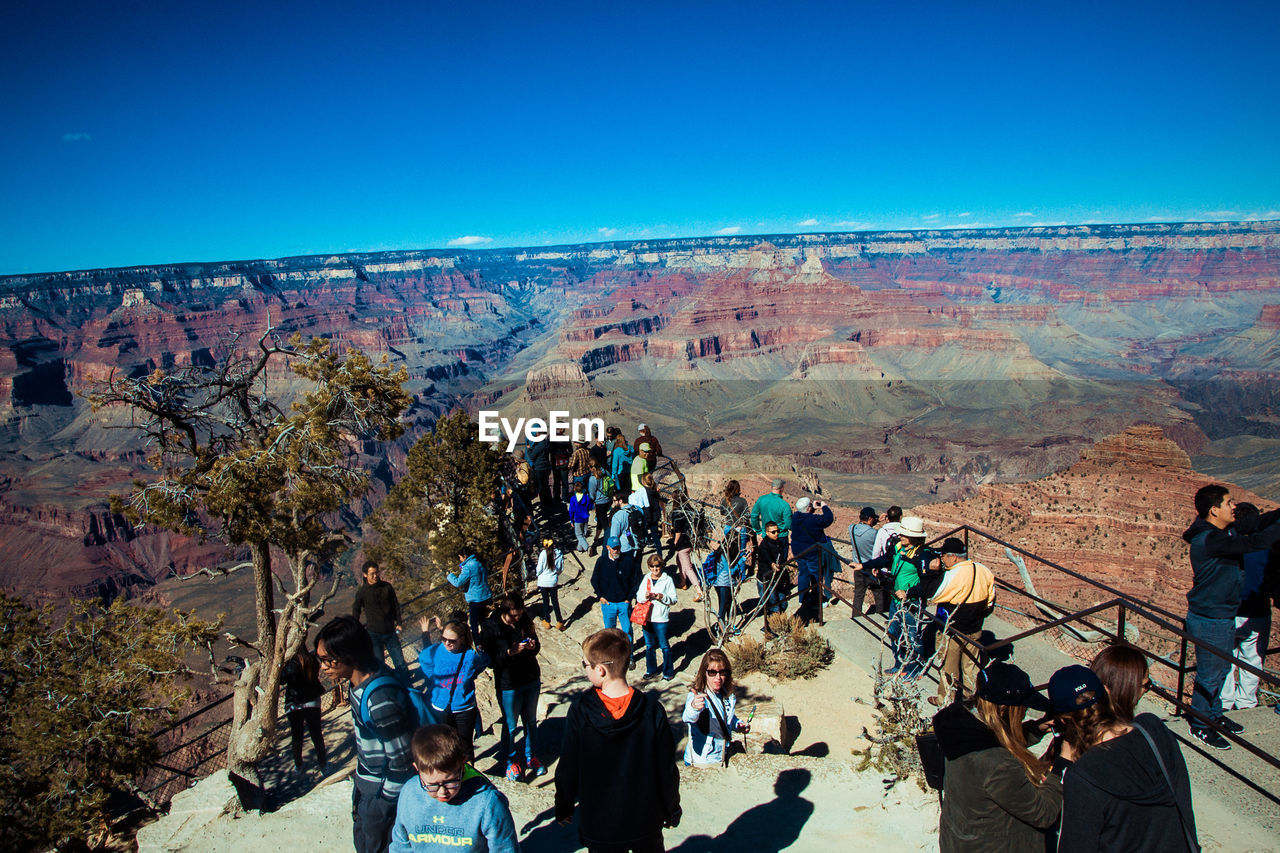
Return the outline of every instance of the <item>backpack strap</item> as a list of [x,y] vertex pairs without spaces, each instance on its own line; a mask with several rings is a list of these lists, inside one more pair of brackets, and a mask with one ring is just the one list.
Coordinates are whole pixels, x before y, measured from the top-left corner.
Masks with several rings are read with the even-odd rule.
[[365,684],[358,707],[357,721],[365,728],[372,726],[368,714],[369,697],[375,688],[388,684],[400,684],[393,675],[383,674],[375,677]]
[[706,706],[712,713],[720,724],[725,732],[725,744],[722,756],[723,765],[727,767],[729,762],[729,755],[733,741],[733,734],[728,725],[725,715],[725,711],[727,708],[727,698],[725,701],[726,709],[718,708],[713,694],[708,691],[706,694]]

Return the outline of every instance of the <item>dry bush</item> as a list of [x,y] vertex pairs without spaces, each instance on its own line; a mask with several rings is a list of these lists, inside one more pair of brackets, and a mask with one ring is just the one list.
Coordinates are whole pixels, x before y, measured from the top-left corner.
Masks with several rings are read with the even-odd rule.
[[829,644],[815,628],[803,625],[799,620],[785,614],[775,614],[769,617],[769,626],[775,636],[764,643],[753,637],[743,637],[724,646],[738,674],[760,671],[780,680],[812,677],[833,660],[834,654]]
[[877,714],[874,733],[863,728],[862,737],[869,742],[868,748],[851,750],[853,756],[860,759],[855,769],[860,772],[870,770],[881,773],[887,791],[900,782],[914,780],[923,792],[928,790],[915,738],[930,729],[931,718],[922,716],[919,684],[887,676],[877,664],[874,691],[874,708]]

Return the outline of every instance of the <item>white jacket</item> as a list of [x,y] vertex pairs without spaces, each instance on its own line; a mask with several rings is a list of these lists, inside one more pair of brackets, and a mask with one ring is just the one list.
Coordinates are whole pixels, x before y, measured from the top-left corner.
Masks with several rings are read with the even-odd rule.
[[536,570],[536,580],[538,588],[552,588],[558,586],[558,577],[563,570],[564,554],[558,547],[554,552],[554,562],[548,561],[546,549],[539,549],[539,555]]
[[635,597],[636,603],[645,602],[650,591],[657,594],[662,598],[653,600],[650,612],[650,622],[668,623],[670,607],[678,602],[675,585],[670,577],[664,573],[657,581],[653,581],[650,574],[646,573],[639,585]]

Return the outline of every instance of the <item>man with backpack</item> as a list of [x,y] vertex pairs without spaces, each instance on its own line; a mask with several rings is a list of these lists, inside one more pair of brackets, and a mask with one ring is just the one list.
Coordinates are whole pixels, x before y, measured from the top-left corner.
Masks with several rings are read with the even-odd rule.
[[411,739],[420,722],[421,711],[415,706],[411,691],[376,658],[369,632],[352,616],[340,616],[327,623],[317,635],[316,655],[325,678],[339,683],[346,682],[355,733],[357,764],[352,795],[353,838],[356,853],[384,853],[389,845],[401,788],[413,776]]
[[595,558],[599,544],[607,535],[612,497],[615,487],[611,477],[605,473],[601,464],[594,457],[591,461],[590,476],[588,482],[588,493],[594,506],[596,528],[588,554]]
[[[849,533],[853,548],[853,558],[855,563],[866,563],[872,559],[877,535],[876,525],[880,519],[873,507],[867,506],[861,510],[858,524],[851,525]],[[873,613],[883,614],[888,610],[887,593],[882,584],[868,571],[855,571],[852,618],[856,618],[863,615],[863,604],[867,590],[872,593],[873,603]]]

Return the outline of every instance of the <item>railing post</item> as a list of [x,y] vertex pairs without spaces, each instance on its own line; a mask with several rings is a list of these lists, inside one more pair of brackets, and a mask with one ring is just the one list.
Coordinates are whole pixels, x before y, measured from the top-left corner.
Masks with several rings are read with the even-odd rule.
[[1122,600],[1119,605],[1118,609],[1117,628],[1117,636],[1120,641],[1126,641],[1126,609]]
[[1177,692],[1176,694],[1177,700],[1177,704],[1174,709],[1174,716],[1182,716],[1181,706],[1183,702],[1183,697],[1185,689],[1186,665],[1188,646],[1187,638],[1183,637],[1180,645]]

